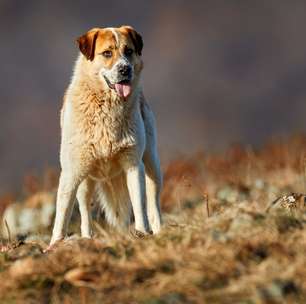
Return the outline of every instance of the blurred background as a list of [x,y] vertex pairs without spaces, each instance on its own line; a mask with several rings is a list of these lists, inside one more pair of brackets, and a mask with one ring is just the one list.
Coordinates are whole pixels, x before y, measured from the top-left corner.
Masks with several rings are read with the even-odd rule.
[[60,137],[59,116],[63,93],[69,82],[74,62],[78,53],[75,39],[92,27],[118,26],[124,24],[131,24],[143,35],[144,43],[143,55],[145,64],[143,79],[146,96],[155,112],[159,131],[159,148],[164,162],[182,153],[187,154],[200,150],[218,152],[233,142],[257,146],[274,137],[280,137],[306,130],[306,42],[305,38],[306,18],[306,1],[291,0],[241,1],[216,0],[208,1],[119,1],[115,0],[109,1],[33,1],[0,0],[0,31],[1,35],[0,60],[0,193],[18,188],[25,173],[42,171],[46,166],[58,167]]

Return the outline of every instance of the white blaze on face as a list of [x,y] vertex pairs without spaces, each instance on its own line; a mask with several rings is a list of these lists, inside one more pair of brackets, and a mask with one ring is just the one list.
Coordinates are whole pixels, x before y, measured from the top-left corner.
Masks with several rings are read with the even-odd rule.
[[118,46],[119,48],[120,41],[119,40],[119,36],[115,29],[113,28],[106,28],[112,32],[115,38],[117,48]]

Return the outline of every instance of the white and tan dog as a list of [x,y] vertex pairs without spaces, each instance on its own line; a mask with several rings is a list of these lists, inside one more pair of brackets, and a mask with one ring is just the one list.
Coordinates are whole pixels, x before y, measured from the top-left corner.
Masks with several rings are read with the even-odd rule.
[[65,237],[75,199],[77,196],[81,217],[81,231],[82,237],[92,237],[91,216],[91,203],[95,193],[103,209],[108,223],[121,230],[129,228],[131,206],[135,220],[135,230],[141,234],[158,233],[161,227],[161,218],[159,198],[162,184],[162,179],[157,149],[155,123],[153,114],[145,100],[139,80],[143,66],[141,55],[143,44],[141,36],[130,26],[123,26],[119,28],[95,28],[89,31],[77,40],[81,52],[76,62],[72,79],[64,98],[64,102],[61,113],[61,124],[62,132],[60,158],[62,168],[57,196],[56,215],[51,244]]

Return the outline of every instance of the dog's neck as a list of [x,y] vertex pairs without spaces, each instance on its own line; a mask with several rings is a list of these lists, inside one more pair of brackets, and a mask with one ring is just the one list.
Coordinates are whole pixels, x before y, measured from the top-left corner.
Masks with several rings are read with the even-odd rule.
[[88,142],[92,142],[92,152],[97,159],[101,158],[108,158],[112,157],[121,149],[135,145],[135,121],[139,119],[140,111],[140,101],[142,92],[139,86],[134,89],[128,100],[124,101],[117,93],[102,84],[100,88],[101,81],[94,78],[82,71],[82,66],[78,66],[77,62],[74,75],[67,91],[67,97],[70,101],[72,106],[76,124],[76,128],[83,134],[83,138],[87,138]]

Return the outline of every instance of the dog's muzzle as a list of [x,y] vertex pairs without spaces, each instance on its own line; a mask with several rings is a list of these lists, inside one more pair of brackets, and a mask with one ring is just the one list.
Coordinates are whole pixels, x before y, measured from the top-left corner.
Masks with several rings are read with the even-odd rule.
[[110,89],[115,89],[115,88],[114,84],[111,83],[108,78],[104,75],[105,76],[103,76],[106,82]]

